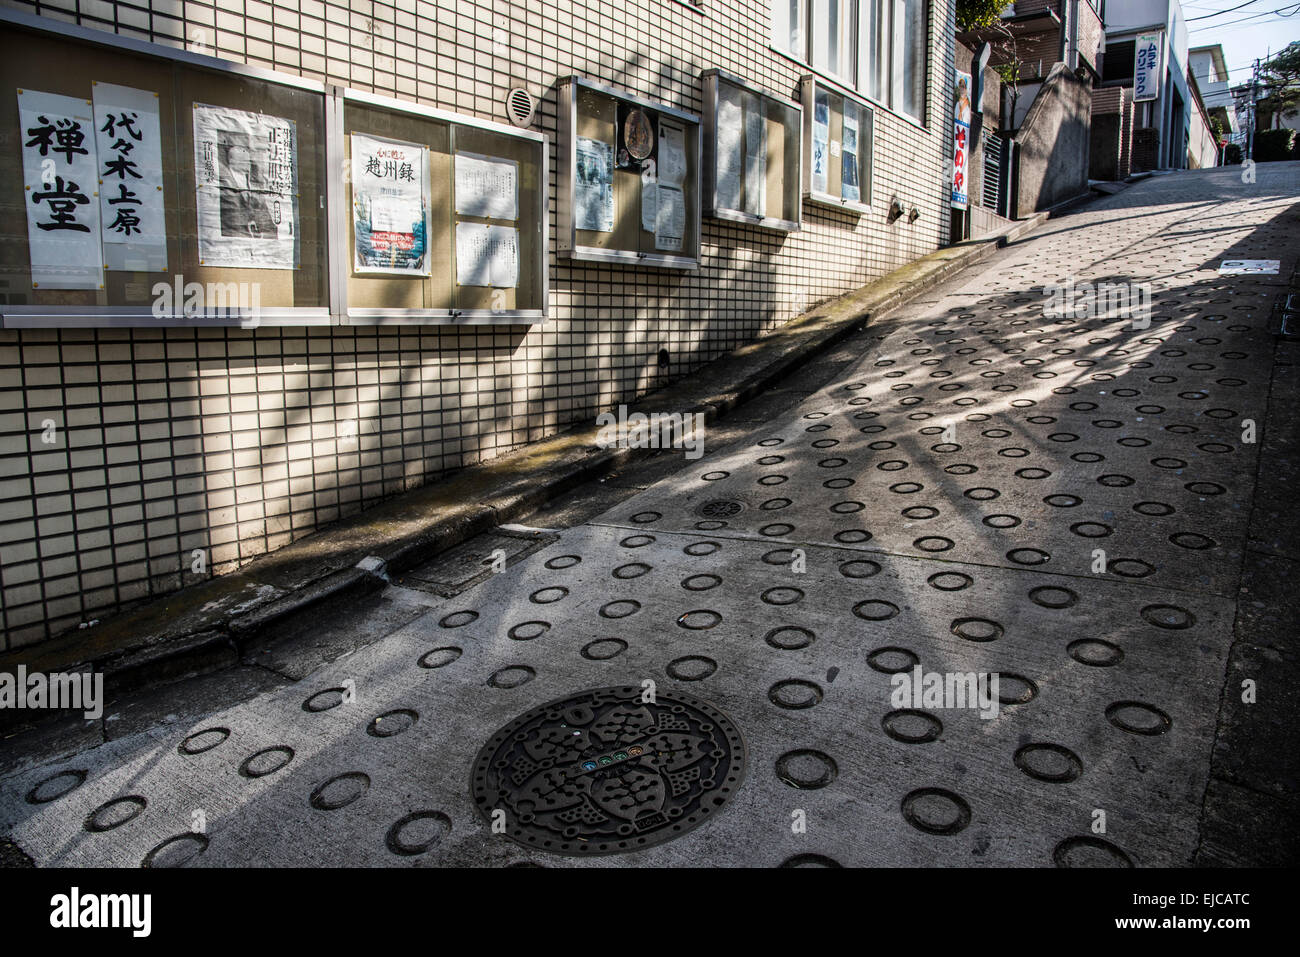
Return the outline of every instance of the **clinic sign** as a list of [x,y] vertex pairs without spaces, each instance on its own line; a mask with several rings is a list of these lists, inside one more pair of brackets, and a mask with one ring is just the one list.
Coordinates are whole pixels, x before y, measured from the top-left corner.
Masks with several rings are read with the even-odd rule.
[[1161,34],[1157,33],[1141,34],[1137,39],[1135,51],[1134,90],[1134,102],[1154,101],[1159,95],[1159,79],[1161,64]]

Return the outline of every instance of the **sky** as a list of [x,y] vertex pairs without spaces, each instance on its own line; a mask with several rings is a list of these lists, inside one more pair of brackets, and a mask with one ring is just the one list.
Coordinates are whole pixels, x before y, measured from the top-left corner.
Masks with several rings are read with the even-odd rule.
[[1300,0],[1182,0],[1182,8],[1188,23],[1189,47],[1222,44],[1230,81],[1233,85],[1249,80],[1254,58],[1264,59],[1270,52],[1275,53],[1293,41],[1300,40]]

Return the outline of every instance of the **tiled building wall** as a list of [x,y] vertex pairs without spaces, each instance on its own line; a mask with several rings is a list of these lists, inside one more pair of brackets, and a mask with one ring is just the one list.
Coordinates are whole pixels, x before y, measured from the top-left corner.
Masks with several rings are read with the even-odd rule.
[[[230,569],[392,495],[582,421],[706,363],[817,302],[855,287],[943,244],[948,240],[944,164],[949,142],[953,15],[952,0],[935,0],[930,7],[929,115],[924,129],[883,109],[877,110],[874,167],[875,208],[860,217],[804,205],[804,231],[787,235],[705,220],[700,270],[689,273],[556,260],[552,235],[550,321],[535,327],[0,331],[0,564],[6,649],[30,644],[154,595]],[[699,113],[699,71],[716,66],[794,100],[803,67],[770,50],[767,0],[700,0],[697,10],[675,0],[353,0],[341,4],[312,0],[50,0],[0,0],[4,6],[499,121],[508,89],[523,84],[541,100],[537,128],[555,137],[555,78],[576,73]],[[888,200],[893,193],[923,213],[915,223],[886,224]],[[202,572],[191,570],[195,549],[207,553]],[[666,370],[656,360],[661,348],[671,356]]]

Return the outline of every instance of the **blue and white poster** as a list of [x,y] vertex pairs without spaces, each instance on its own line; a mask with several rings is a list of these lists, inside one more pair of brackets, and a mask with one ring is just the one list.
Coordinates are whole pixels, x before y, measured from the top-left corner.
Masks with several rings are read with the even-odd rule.
[[1161,33],[1152,33],[1139,36],[1136,42],[1135,55],[1134,88],[1134,101],[1139,102],[1155,100],[1159,93],[1159,76],[1161,64]]

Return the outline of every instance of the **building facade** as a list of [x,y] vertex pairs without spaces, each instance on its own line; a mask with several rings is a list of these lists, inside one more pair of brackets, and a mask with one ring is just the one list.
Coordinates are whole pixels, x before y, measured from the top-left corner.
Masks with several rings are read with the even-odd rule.
[[[1186,20],[1178,0],[1107,0],[1105,8],[1105,43],[1102,55],[1102,87],[1122,86],[1132,90],[1135,113],[1131,165],[1133,171],[1186,168],[1188,164],[1191,120],[1196,109],[1188,83],[1188,37]],[[1147,38],[1159,64],[1154,68],[1156,92],[1154,98],[1146,99],[1135,88],[1138,45]]]
[[[252,560],[383,499],[584,421],[698,368],[821,301],[852,289],[948,242],[952,135],[953,5],[923,0],[629,0],[349,0],[2,0],[5,56],[14,71],[33,35],[63,51],[12,84],[44,96],[89,97],[82,65],[110,56],[94,40],[148,43],[202,58],[193,69],[210,71],[218,60],[300,79],[332,104],[332,87],[450,113],[474,123],[506,124],[511,91],[524,90],[536,105],[523,129],[546,137],[540,226],[545,315],[476,321],[493,310],[450,311],[436,320],[353,322],[329,308],[320,322],[300,325],[106,324],[98,294],[82,299],[33,288],[23,216],[22,150],[11,88],[1,141],[4,220],[16,238],[0,268],[0,397],[0,589],[5,649],[26,646]],[[871,124],[862,203],[799,202],[798,231],[705,216],[697,220],[698,259],[693,268],[665,268],[568,256],[560,226],[571,213],[562,185],[562,79],[575,75],[691,118],[704,108],[702,72],[721,69],[758,92],[797,103],[810,75]],[[87,320],[14,323],[9,312],[37,302],[89,302]],[[221,155],[233,169],[243,148],[227,132]],[[894,198],[920,217],[888,217]],[[237,212],[230,215],[246,231],[259,223]],[[73,26],[90,30],[90,38],[59,35]],[[136,276],[145,289],[160,273]]]

